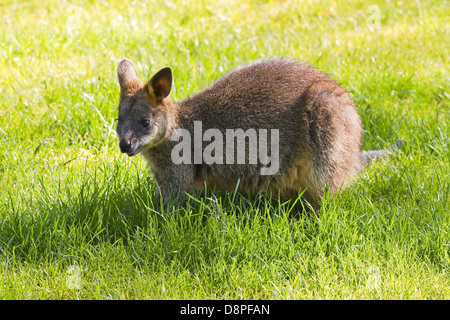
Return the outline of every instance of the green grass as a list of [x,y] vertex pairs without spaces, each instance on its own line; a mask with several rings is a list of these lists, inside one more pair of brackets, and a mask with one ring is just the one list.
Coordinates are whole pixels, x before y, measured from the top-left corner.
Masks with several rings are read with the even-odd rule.
[[[0,260],[0,299],[409,299],[450,299],[450,283],[450,165],[449,40],[450,6],[448,1],[343,2],[281,1],[133,1],[5,1],[0,4]],[[113,120],[117,115],[119,89],[116,77],[116,66],[122,56],[134,61],[143,80],[165,65],[173,67],[175,86],[171,97],[181,100],[240,64],[271,55],[300,59],[326,72],[348,89],[357,105],[364,125],[364,149],[383,148],[403,137],[409,144],[387,161],[376,163],[362,172],[351,187],[338,197],[325,200],[318,219],[300,214],[296,205],[262,197],[252,200],[233,193],[220,196],[207,192],[204,197],[192,198],[187,207],[161,211],[156,209],[154,181],[147,182],[148,171],[142,158],[120,155]],[[378,5],[380,12],[379,28],[370,31],[368,5]]]

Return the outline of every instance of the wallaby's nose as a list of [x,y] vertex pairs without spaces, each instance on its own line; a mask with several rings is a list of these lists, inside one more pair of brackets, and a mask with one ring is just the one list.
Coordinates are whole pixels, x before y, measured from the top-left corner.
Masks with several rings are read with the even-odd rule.
[[119,146],[122,153],[126,153],[127,152],[131,149],[131,145],[130,141],[123,139],[121,139],[119,143]]

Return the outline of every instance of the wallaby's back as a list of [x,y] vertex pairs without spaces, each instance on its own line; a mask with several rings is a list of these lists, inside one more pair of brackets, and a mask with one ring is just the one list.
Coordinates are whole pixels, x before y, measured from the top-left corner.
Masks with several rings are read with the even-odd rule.
[[361,167],[360,152],[361,124],[353,104],[341,87],[324,74],[313,68],[301,63],[285,59],[266,59],[234,70],[193,96],[179,103],[179,122],[181,127],[192,131],[193,121],[202,121],[203,129],[216,128],[224,131],[228,128],[257,129],[279,129],[279,173],[272,177],[259,175],[260,165],[206,165],[197,167],[197,179],[219,189],[233,190],[239,178],[239,190],[253,195],[269,185],[269,191],[273,194],[279,194],[283,197],[295,197],[299,191],[306,189],[306,197],[312,202],[319,200],[325,187],[330,187],[333,191],[344,185]]

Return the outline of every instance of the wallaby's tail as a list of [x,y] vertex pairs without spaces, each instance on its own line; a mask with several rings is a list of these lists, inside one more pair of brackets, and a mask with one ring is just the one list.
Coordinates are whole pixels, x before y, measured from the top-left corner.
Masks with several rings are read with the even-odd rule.
[[365,151],[361,152],[361,160],[363,165],[365,165],[369,164],[372,160],[382,159],[390,155],[395,151],[407,143],[403,140],[399,140],[393,145],[389,148],[388,149],[376,150]]

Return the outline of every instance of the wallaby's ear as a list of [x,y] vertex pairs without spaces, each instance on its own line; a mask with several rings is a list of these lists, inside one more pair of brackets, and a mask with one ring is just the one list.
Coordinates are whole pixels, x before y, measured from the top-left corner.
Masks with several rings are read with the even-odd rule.
[[119,62],[117,69],[117,72],[120,86],[122,91],[123,90],[132,83],[138,81],[139,81],[138,74],[136,68],[133,63],[129,60],[128,59],[124,59]]
[[168,96],[171,90],[172,84],[172,69],[169,67],[165,67],[157,72],[148,82],[148,89],[151,96],[153,95],[158,101],[160,101]]

